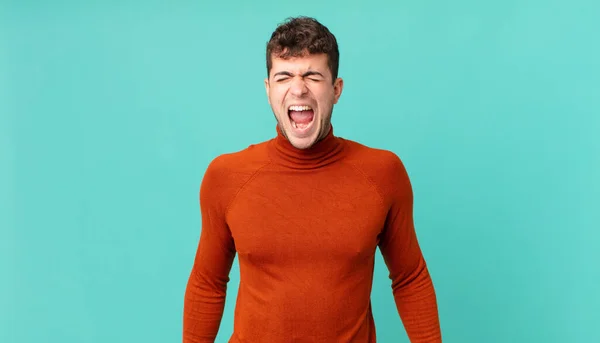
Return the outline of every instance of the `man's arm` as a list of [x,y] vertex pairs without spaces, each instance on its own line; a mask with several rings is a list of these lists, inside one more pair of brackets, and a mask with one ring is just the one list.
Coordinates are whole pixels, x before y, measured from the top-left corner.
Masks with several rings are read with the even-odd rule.
[[232,186],[226,184],[226,180],[223,176],[223,171],[216,167],[216,163],[211,163],[207,169],[200,188],[201,232],[193,266],[187,285],[184,298],[183,331],[183,343],[213,343],[217,335],[223,314],[229,273],[235,256],[235,249],[233,240],[225,219],[225,213],[227,202],[226,191]]
[[441,342],[441,333],[435,292],[431,278],[418,242],[413,220],[413,192],[407,172],[399,158],[394,157],[393,162],[386,171],[388,184],[384,191],[391,203],[379,244],[381,252],[389,271],[389,276],[392,281],[392,288],[396,306],[411,343],[436,343]]

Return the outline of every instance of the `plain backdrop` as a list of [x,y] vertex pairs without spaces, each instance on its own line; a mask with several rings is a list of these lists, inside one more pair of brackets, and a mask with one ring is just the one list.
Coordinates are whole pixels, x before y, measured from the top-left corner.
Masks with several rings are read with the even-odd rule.
[[[289,16],[310,15],[323,22],[337,36],[341,53],[340,74],[346,85],[332,120],[337,135],[375,147],[392,150],[404,160],[415,190],[415,226],[437,290],[444,343],[600,342],[597,326],[600,315],[600,2],[594,0],[412,1],[221,1],[63,1],[2,1],[0,9],[0,343],[62,343],[177,342],[181,340],[183,296],[200,232],[198,193],[204,170],[215,156],[275,137],[275,121],[264,93],[265,45],[276,25]],[[378,253],[372,298],[379,342],[400,343],[408,341],[393,302],[387,271]],[[236,262],[218,341],[226,342],[233,328],[233,311],[239,276]]]

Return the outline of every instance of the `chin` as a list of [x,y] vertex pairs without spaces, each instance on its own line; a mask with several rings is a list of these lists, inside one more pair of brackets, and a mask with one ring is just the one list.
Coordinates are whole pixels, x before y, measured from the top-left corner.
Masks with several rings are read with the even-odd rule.
[[314,137],[309,137],[301,138],[295,137],[291,136],[293,137],[288,137],[288,139],[292,145],[298,149],[302,150],[307,149],[311,147],[315,144],[316,140]]
[[284,125],[282,128],[285,136],[290,143],[295,147],[300,149],[304,149],[313,145],[319,133],[315,132],[311,132],[302,134],[298,134],[297,130],[294,130],[293,126],[288,125]]

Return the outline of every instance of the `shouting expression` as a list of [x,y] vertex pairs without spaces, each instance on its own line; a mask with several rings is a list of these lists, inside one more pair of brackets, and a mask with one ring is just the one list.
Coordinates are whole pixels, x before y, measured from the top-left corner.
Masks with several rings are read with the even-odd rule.
[[271,69],[268,77],[265,81],[267,96],[271,107],[283,134],[293,146],[299,149],[305,149],[310,147],[327,135],[329,131],[333,107],[337,102],[341,94],[343,86],[343,81],[340,77],[332,81],[332,75],[328,66],[328,58],[326,54],[306,54],[302,56],[283,59],[273,56]]

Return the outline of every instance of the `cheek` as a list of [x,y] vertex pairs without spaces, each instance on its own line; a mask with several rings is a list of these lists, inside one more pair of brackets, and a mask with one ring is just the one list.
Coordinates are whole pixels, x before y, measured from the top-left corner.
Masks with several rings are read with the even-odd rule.
[[326,106],[327,106],[331,104],[335,101],[335,93],[333,89],[331,88],[321,88],[317,89],[313,89],[315,90],[312,92],[316,99],[318,103],[322,104]]
[[280,89],[273,89],[271,93],[270,94],[270,100],[273,106],[280,108],[283,103],[285,92]]
[[335,97],[333,93],[329,94],[330,93],[321,95],[321,97],[317,99],[317,102],[320,108],[326,111],[328,111],[333,105],[335,101]]

